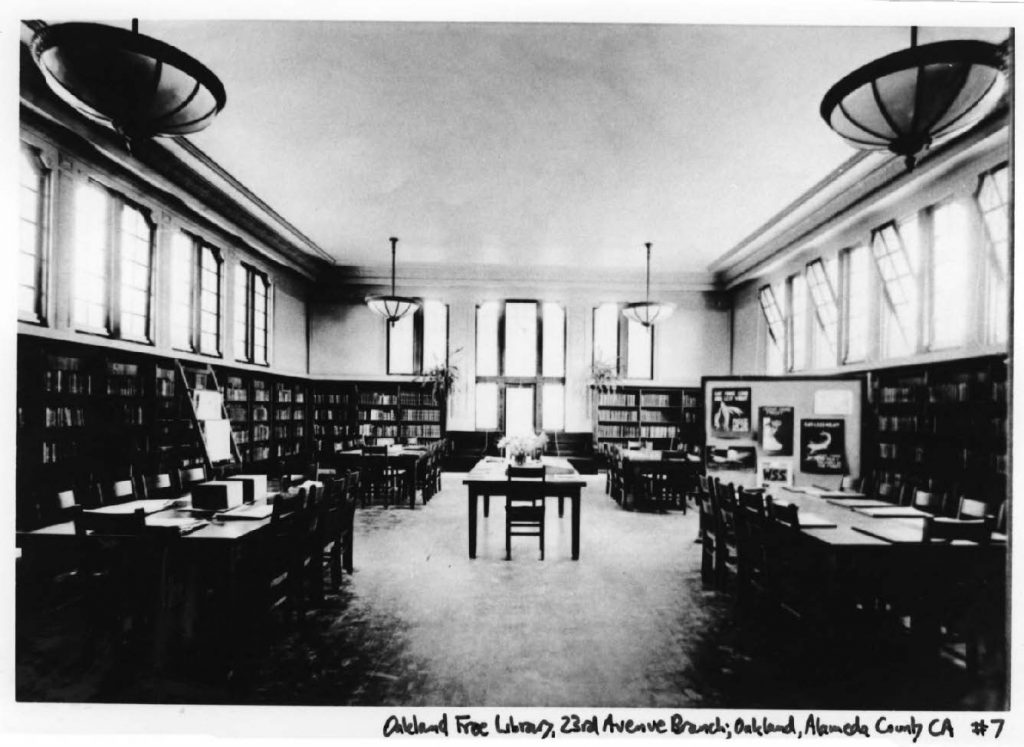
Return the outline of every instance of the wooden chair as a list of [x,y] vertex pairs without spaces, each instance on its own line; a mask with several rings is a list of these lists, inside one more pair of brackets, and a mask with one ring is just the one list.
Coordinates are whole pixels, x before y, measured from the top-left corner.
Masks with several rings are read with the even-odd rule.
[[719,522],[716,497],[714,493],[716,485],[706,476],[702,474],[699,478],[698,498],[700,537],[702,548],[702,560],[701,569],[702,579],[707,583],[713,583],[716,577],[716,566],[719,553],[718,546],[720,536]]
[[768,539],[767,517],[765,495],[762,491],[750,491],[740,488],[737,492],[737,503],[734,516],[736,531],[737,563],[737,579],[741,597],[749,590],[755,590],[763,593],[768,591],[770,578],[766,554]]
[[546,481],[546,468],[542,465],[521,466],[513,465],[509,465],[507,469],[507,476],[508,480],[535,480]]
[[919,490],[914,491],[912,503],[913,507],[926,512],[937,515],[942,513],[943,505],[943,494],[938,492]]
[[718,534],[716,546],[717,555],[716,562],[717,579],[719,583],[724,583],[730,578],[735,578],[738,574],[738,554],[735,516],[737,505],[736,491],[734,485],[730,483],[723,485],[716,479],[716,506],[718,513]]
[[889,503],[900,504],[900,487],[894,483],[882,482],[877,485],[875,496],[878,500],[884,501]]
[[960,496],[956,513],[956,518],[961,519],[983,519],[991,515],[988,503],[981,500],[968,498],[965,496]]
[[208,477],[204,466],[191,466],[181,468],[177,470],[177,478],[178,484],[177,489],[179,494],[183,494],[189,492],[193,486],[199,483],[207,481]]
[[351,487],[350,475],[346,474],[330,480],[326,483],[320,507],[321,513],[320,526],[321,538],[320,542],[324,558],[330,570],[332,588],[336,590],[340,587],[342,569],[352,574],[352,544],[353,524],[356,496]]
[[993,517],[988,516],[978,519],[952,519],[944,517],[926,517],[924,525],[923,542],[939,542],[970,541],[979,544],[988,544],[991,540],[995,522]]
[[141,497],[145,499],[161,499],[165,500],[177,497],[170,472],[162,472],[154,474],[144,475],[140,481],[140,489]]
[[539,538],[540,560],[544,560],[545,514],[545,502],[544,497],[545,479],[514,479],[510,471],[506,487],[505,526],[506,560],[511,560],[511,537],[516,536],[535,536]]
[[301,607],[300,590],[297,586],[296,557],[303,539],[303,514],[307,501],[307,492],[303,487],[296,491],[279,493],[274,499],[269,530],[269,539],[262,554],[262,569],[260,573],[263,585],[264,607],[267,611],[274,612],[287,607],[294,616],[298,617]]
[[687,509],[687,495],[690,485],[691,466],[683,461],[672,460],[659,462],[648,462],[639,464],[637,468],[637,495],[636,508],[650,508],[663,513],[668,509],[680,509],[685,513]]
[[838,486],[840,491],[846,491],[857,492],[861,489],[863,481],[860,477],[856,477],[848,475],[843,475]]
[[113,505],[127,502],[135,500],[139,497],[136,490],[135,481],[129,477],[125,479],[115,480],[107,484],[104,490],[104,505]]
[[407,470],[392,467],[386,454],[364,454],[360,461],[360,468],[362,491],[362,506],[380,501],[387,507],[393,503],[397,504],[402,502],[406,488]]

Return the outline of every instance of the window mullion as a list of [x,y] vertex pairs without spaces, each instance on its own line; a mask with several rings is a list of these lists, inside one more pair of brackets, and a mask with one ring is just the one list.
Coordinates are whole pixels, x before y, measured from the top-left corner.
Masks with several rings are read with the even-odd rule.
[[121,200],[108,193],[108,208],[107,255],[106,262],[111,281],[108,285],[107,302],[107,328],[110,335],[116,338],[120,338],[121,278],[122,271],[120,251],[121,247],[121,234],[119,230],[119,220],[122,216],[123,204]]

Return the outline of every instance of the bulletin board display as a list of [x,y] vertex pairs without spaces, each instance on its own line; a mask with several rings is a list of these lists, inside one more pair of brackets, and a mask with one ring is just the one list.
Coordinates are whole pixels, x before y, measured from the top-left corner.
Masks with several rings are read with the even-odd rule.
[[771,489],[782,485],[836,487],[843,475],[859,476],[861,472],[862,430],[865,402],[865,383],[862,377],[841,378],[705,377],[702,381],[706,438],[705,461],[709,475],[745,487],[767,486]]

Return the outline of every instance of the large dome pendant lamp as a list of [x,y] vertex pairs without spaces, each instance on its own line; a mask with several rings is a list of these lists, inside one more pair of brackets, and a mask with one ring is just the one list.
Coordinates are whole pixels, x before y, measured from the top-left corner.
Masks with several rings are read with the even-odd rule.
[[159,136],[178,136],[197,132],[208,126],[225,105],[226,95],[222,82],[204,65],[175,47],[139,33],[137,19],[133,19],[131,30],[92,23],[65,23],[39,28],[31,42],[32,56],[53,93],[89,119],[110,127],[122,136],[130,151],[133,142]]
[[366,297],[365,302],[370,309],[386,319],[391,326],[407,315],[416,311],[420,305],[419,298],[405,297],[396,295],[395,277],[396,273],[396,246],[399,238],[390,237],[391,247],[391,293],[387,295],[372,295]]
[[877,59],[850,73],[830,88],[822,100],[820,112],[826,123],[847,142],[858,149],[887,150],[904,157],[907,169],[913,169],[921,153],[938,141],[964,131],[984,119],[998,103],[1006,85],[1000,48],[987,42],[967,40],[944,41],[917,46],[917,27],[912,27],[910,47]]
[[645,301],[627,304],[623,309],[623,316],[644,326],[649,327],[658,322],[668,318],[674,311],[675,305],[670,303],[650,302],[650,264],[652,243],[647,242],[645,246],[646,250],[646,288]]

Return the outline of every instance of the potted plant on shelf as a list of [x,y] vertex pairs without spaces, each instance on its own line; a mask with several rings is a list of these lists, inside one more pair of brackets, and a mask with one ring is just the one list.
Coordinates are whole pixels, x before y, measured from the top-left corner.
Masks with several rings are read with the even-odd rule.
[[587,381],[588,388],[588,392],[591,396],[595,392],[600,393],[614,393],[619,385],[620,381],[618,373],[618,367],[616,363],[609,363],[604,361],[596,360],[591,364],[590,375]]

